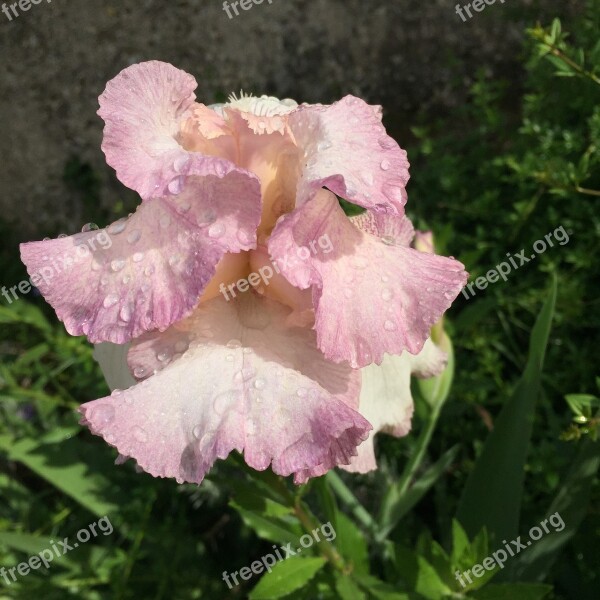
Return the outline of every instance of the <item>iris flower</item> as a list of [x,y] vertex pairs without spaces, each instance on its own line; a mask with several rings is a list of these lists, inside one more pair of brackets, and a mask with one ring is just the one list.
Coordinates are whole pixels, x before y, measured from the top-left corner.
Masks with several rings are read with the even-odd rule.
[[[410,247],[416,232],[404,213],[409,166],[406,153],[383,129],[381,109],[351,95],[329,106],[243,95],[224,104],[208,106],[195,102],[195,78],[169,64],[153,61],[130,66],[110,81],[101,97],[99,114],[105,122],[103,151],[120,180],[142,198],[135,213],[106,227],[112,245],[93,250],[73,268],[38,286],[71,335],[85,335],[114,368],[127,364],[126,388],[81,406],[82,423],[151,475],[199,483],[215,462],[238,450],[251,468],[292,475],[297,484],[339,465],[361,473],[376,467],[372,436],[379,430],[398,436],[408,433],[412,412],[410,374],[430,376],[443,370],[446,356],[429,339],[430,328],[450,306],[467,279],[461,262]],[[66,238],[22,244],[22,258],[32,275],[49,262],[73,253],[98,232],[86,231]],[[341,208],[339,197],[366,210],[351,218]],[[274,276],[259,285],[250,275],[269,266]],[[246,278],[255,283],[245,293],[235,284]],[[323,238],[331,243],[326,253],[314,242]]]

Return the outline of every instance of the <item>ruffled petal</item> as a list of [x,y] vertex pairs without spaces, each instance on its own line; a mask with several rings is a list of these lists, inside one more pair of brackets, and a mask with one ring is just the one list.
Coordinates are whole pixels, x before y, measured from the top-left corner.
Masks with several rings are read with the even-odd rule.
[[430,377],[441,373],[447,364],[447,356],[429,338],[420,353],[416,356],[406,352],[399,356],[386,356],[380,366],[371,365],[361,370],[362,378],[362,385],[360,397],[360,413],[374,426],[368,439],[359,446],[357,455],[348,466],[343,466],[347,471],[363,473],[376,469],[377,465],[374,449],[374,437],[379,431],[398,437],[403,437],[409,433],[414,410],[413,399],[411,393],[411,374],[423,377]]
[[[316,318],[315,326],[319,347],[327,358],[336,362],[349,361],[353,368],[363,367],[373,362],[380,364],[385,353],[400,354],[406,350],[413,354],[420,352],[432,326],[449,307],[466,282],[467,275],[462,264],[453,259],[423,253],[364,232],[358,228],[344,215],[334,195],[322,189],[312,201],[279,220],[269,243],[269,251],[278,263],[283,274],[294,285],[302,289],[312,287]],[[325,234],[330,237],[334,249],[329,255],[311,254],[301,264],[287,265],[284,258],[296,255],[298,247],[307,247]],[[385,219],[398,219],[388,215]]]
[[94,434],[100,435],[123,455],[134,458],[142,468],[152,475],[199,483],[217,458],[225,458],[233,449],[243,453],[247,464],[260,471],[271,465],[276,474],[286,475],[321,465],[347,464],[356,452],[356,446],[367,437],[371,425],[350,406],[356,406],[358,394],[357,376],[348,366],[328,363],[317,350],[313,331],[285,326],[288,310],[277,303],[249,294],[234,303],[216,299],[200,305],[190,318],[177,324],[167,335],[148,335],[133,346],[130,352],[130,364],[134,369],[157,370],[156,374],[130,389],[81,406],[83,421]]
[[304,152],[303,172],[298,184],[298,206],[311,199],[320,188],[324,187],[356,204],[372,210],[401,215],[406,201],[406,186],[409,178],[407,154],[385,131],[376,108],[353,96],[347,96],[331,106],[313,105],[302,105],[288,116],[288,124],[300,149]]
[[72,335],[86,334],[92,343],[107,341],[122,344],[143,333],[155,329],[164,330],[171,324],[189,314],[214,274],[217,264],[225,254],[254,248],[261,209],[258,181],[244,172],[232,170],[223,179],[213,176],[188,178],[182,192],[176,197],[157,199],[143,203],[131,217],[117,221],[104,230],[82,233],[69,237],[21,245],[21,257],[37,286]]
[[181,174],[198,173],[208,167],[217,176],[224,176],[229,161],[219,158],[210,158],[188,152],[180,144],[180,128],[194,108],[196,81],[192,76],[166,63],[158,61],[149,61],[128,67],[111,80],[99,99],[100,105],[98,113],[105,122],[104,135],[102,146],[108,164],[115,169],[119,178],[124,184],[138,192],[143,199],[161,197],[168,193],[178,193]]

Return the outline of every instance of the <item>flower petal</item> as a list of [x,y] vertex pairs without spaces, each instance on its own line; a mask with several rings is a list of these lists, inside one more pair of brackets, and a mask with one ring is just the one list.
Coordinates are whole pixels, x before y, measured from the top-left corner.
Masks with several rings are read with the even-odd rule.
[[362,378],[362,385],[360,397],[360,413],[374,426],[368,439],[359,446],[357,455],[345,469],[352,472],[364,473],[377,468],[374,450],[374,437],[380,431],[398,437],[403,437],[410,431],[414,407],[411,392],[411,373],[424,378],[439,374],[446,367],[447,357],[429,338],[420,353],[415,356],[406,352],[399,356],[386,356],[381,365],[370,365],[361,370]]
[[298,206],[311,199],[320,188],[324,187],[356,204],[380,212],[403,214],[406,197],[406,185],[409,180],[407,154],[385,131],[376,108],[353,96],[347,96],[331,106],[313,105],[302,105],[288,116],[288,125],[305,157],[303,162],[306,166],[298,185]]
[[[389,242],[360,230],[344,215],[334,195],[322,189],[312,201],[280,219],[269,243],[269,251],[278,262],[282,272],[292,284],[302,289],[312,287],[316,318],[315,326],[319,347],[328,359],[338,362],[348,360],[353,368],[363,367],[373,362],[380,364],[385,352],[399,354],[406,350],[414,354],[420,352],[431,327],[449,307],[464,285],[467,277],[462,264],[453,259],[422,253],[410,248]],[[298,247],[307,246],[322,235],[329,235],[334,249],[328,255],[312,254],[300,264],[286,265],[285,257],[296,255]],[[382,218],[394,220],[398,217],[387,216]]]
[[186,316],[196,304],[200,295],[215,273],[216,266],[225,253],[253,249],[256,244],[256,232],[261,210],[258,180],[234,169],[222,179],[214,176],[188,178],[182,192],[176,197],[156,199],[143,203],[131,217],[117,221],[104,230],[77,234],[70,237],[21,245],[21,256],[31,276],[38,274],[38,287],[72,335],[86,334],[92,343],[107,341],[122,344],[143,333],[155,329],[164,330],[172,323]]
[[179,177],[191,172],[190,161],[195,165],[196,169],[210,166],[214,174],[221,176],[229,161],[217,158],[210,158],[188,152],[181,147],[179,140],[181,126],[194,109],[196,81],[192,76],[166,62],[150,61],[128,67],[111,80],[99,99],[100,105],[98,112],[105,122],[104,135],[102,146],[108,164],[115,169],[120,180],[129,187],[137,191],[144,200],[162,196],[169,192],[177,193]]
[[[199,483],[217,458],[224,458],[234,449],[244,453],[246,463],[260,471],[271,465],[276,473],[286,475],[322,464],[348,463],[358,444],[367,437],[370,426],[350,405],[357,405],[357,377],[348,366],[328,363],[317,350],[313,331],[285,326],[288,310],[277,303],[248,294],[243,299],[229,303],[220,298],[201,304],[190,318],[176,325],[181,337],[174,330],[167,335],[148,335],[130,350],[130,366],[148,368],[158,367],[157,374],[130,389],[82,406],[83,423],[152,475]],[[171,362],[161,359],[164,353],[177,354],[177,339],[181,344],[180,349],[189,344],[183,355]]]

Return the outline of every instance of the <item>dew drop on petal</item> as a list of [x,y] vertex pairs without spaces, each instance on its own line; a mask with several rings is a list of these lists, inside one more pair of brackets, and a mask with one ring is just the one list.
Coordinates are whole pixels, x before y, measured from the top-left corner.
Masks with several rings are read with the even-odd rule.
[[140,262],[144,259],[144,253],[140,252],[136,253],[135,253],[132,258],[133,262],[137,263]]
[[379,139],[379,145],[384,149],[391,149],[395,147],[396,143],[392,138],[388,136],[385,136]]
[[318,143],[317,148],[318,151],[321,152],[328,149],[332,147],[332,143],[328,141],[322,141]]
[[119,317],[125,322],[129,322],[130,321],[132,316],[132,312],[131,305],[129,304],[124,304],[119,313]]
[[127,223],[127,219],[123,218],[110,225],[106,231],[111,235],[115,235],[120,233],[124,231],[126,227]]
[[129,275],[125,275],[122,279],[122,283],[126,285],[130,283],[132,278]]
[[216,222],[218,223],[215,223],[209,227],[208,232],[209,237],[214,238],[212,239],[222,237],[225,232],[225,227],[223,223],[222,223]]
[[231,339],[227,344],[227,348],[233,349],[240,348],[242,345],[240,340],[236,339]]
[[160,362],[164,362],[168,361],[171,357],[170,353],[167,351],[162,351],[158,353],[157,354],[157,358]]
[[105,308],[109,308],[113,306],[117,303],[119,299],[117,295],[113,294],[109,294],[104,298],[103,305]]
[[404,202],[404,191],[400,184],[391,184],[391,183],[384,186],[383,191],[387,198],[393,201]]
[[229,354],[226,356],[226,360],[229,362],[232,362],[234,360],[234,356],[233,354]]
[[190,159],[189,155],[183,155],[176,158],[173,164],[173,167],[176,172],[181,173],[189,161]]
[[88,223],[83,226],[81,231],[85,233],[85,232],[89,232],[94,230],[98,230],[99,228],[97,224],[93,223]]
[[264,389],[265,385],[265,381],[259,378],[257,378],[254,383],[254,387],[257,389]]
[[168,189],[173,195],[178,194],[182,191],[183,187],[183,178],[181,177],[175,177],[168,185]]
[[93,421],[95,425],[100,426],[105,426],[110,424],[114,420],[115,414],[115,409],[111,405],[107,404],[100,404],[93,407],[91,417],[89,420]]
[[384,329],[387,331],[393,331],[397,329],[397,324],[390,320],[386,320],[384,323]]
[[151,276],[154,272],[155,271],[154,266],[150,265],[145,268],[144,273],[147,276]]
[[112,271],[117,272],[121,270],[125,267],[126,263],[123,259],[116,259],[111,262],[111,267]]
[[139,229],[135,229],[129,233],[127,237],[127,241],[131,244],[133,244],[137,242],[141,237],[141,232]]
[[141,366],[139,366],[134,369],[133,373],[135,377],[139,379],[140,378],[144,377],[147,373],[147,369]]
[[298,397],[303,398],[304,398],[307,396],[308,392],[306,388],[299,387],[296,393]]
[[380,164],[380,168],[385,171],[389,170],[389,169],[391,165],[390,161],[386,159],[384,159]]

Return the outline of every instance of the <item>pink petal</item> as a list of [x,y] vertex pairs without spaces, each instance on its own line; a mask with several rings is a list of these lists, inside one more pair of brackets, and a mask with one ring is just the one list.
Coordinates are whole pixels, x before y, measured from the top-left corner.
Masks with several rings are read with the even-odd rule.
[[360,413],[374,426],[368,439],[359,446],[357,455],[345,469],[352,472],[366,473],[377,468],[374,447],[374,437],[380,431],[398,437],[403,437],[409,433],[414,409],[413,399],[411,393],[411,373],[421,377],[430,377],[441,373],[447,364],[447,356],[429,338],[420,353],[415,356],[406,352],[399,356],[386,356],[381,365],[370,365],[361,370],[362,378],[362,385],[360,397]]
[[[312,286],[318,344],[327,358],[336,362],[349,361],[353,368],[363,367],[373,362],[380,364],[385,352],[399,354],[406,350],[414,354],[419,352],[428,336],[430,328],[449,307],[464,285],[467,277],[462,264],[452,259],[423,253],[401,245],[394,244],[360,230],[345,216],[333,194],[322,190],[307,204],[280,219],[269,243],[269,251],[279,262],[281,271],[292,284],[302,289]],[[326,255],[312,254],[299,265],[285,265],[285,257],[294,256],[300,246],[306,247],[324,235],[329,235],[334,251]]]
[[276,474],[287,475],[319,465],[349,462],[358,444],[367,437],[370,426],[351,406],[357,404],[358,378],[348,366],[328,363],[317,350],[313,331],[284,325],[288,310],[274,302],[248,294],[234,303],[219,299],[204,303],[187,319],[165,334],[148,335],[130,350],[130,364],[136,369],[158,369],[155,375],[130,389],[82,406],[83,422],[124,455],[134,458],[143,469],[155,476],[175,478],[179,481],[200,482],[217,458],[225,458],[233,449],[243,453],[247,464],[261,471],[271,464]]
[[180,128],[195,107],[194,101],[197,84],[193,77],[167,63],[156,61],[150,61],[128,67],[111,80],[99,99],[100,105],[98,112],[105,122],[104,137],[102,145],[108,164],[115,169],[120,180],[129,187],[135,190],[145,199],[160,197],[169,192],[177,193],[179,179],[182,174],[199,173],[203,169],[222,177],[229,164],[228,160],[205,157],[188,152],[181,147],[179,140]]
[[303,105],[288,116],[288,124],[296,139],[298,146],[306,154],[303,163],[304,169],[298,185],[298,206],[311,199],[320,188],[324,187],[356,204],[376,211],[402,215],[406,199],[406,185],[409,180],[407,154],[385,131],[376,108],[353,96],[347,96],[331,106]]
[[[213,176],[188,178],[183,191],[175,198],[162,198],[143,203],[130,218],[117,221],[104,230],[88,232],[54,240],[21,244],[21,257],[32,277],[38,273],[46,276],[37,285],[72,335],[86,334],[92,343],[107,341],[122,344],[147,331],[166,328],[189,313],[197,303],[200,295],[215,273],[216,265],[227,252],[238,252],[255,248],[256,230],[260,217],[260,194],[257,180],[241,172],[232,171],[222,179]],[[74,261],[70,267],[62,262],[67,259]]]

